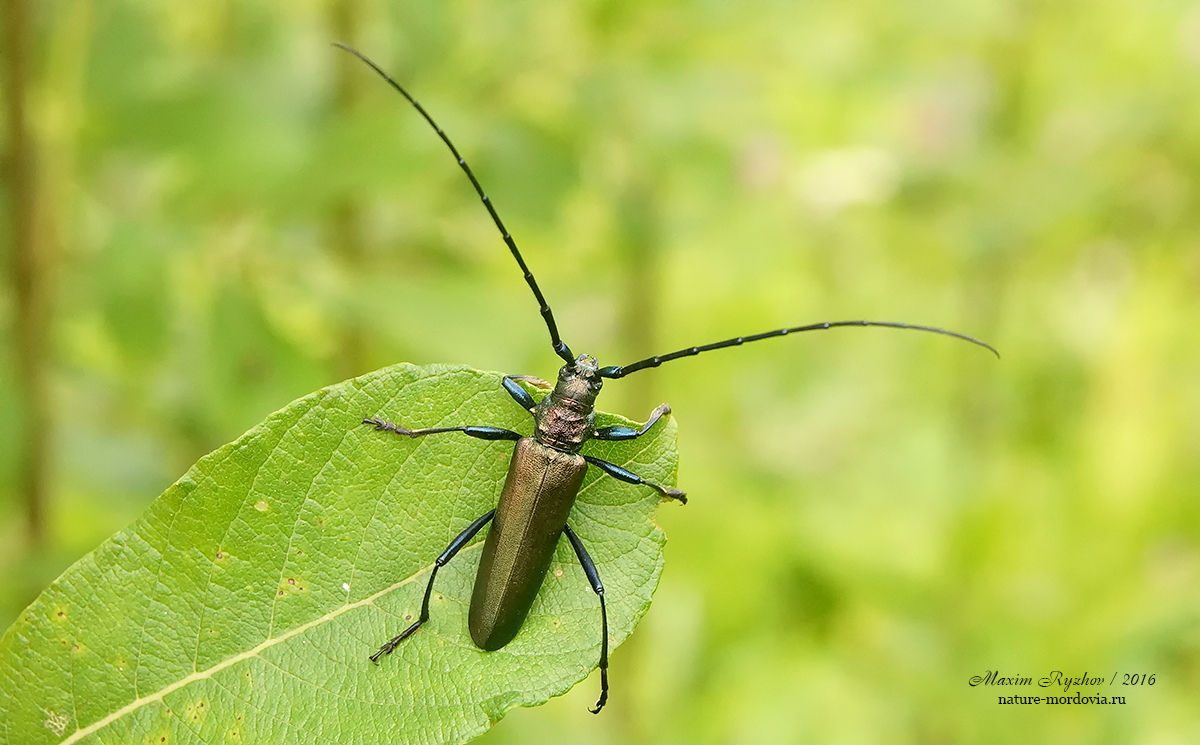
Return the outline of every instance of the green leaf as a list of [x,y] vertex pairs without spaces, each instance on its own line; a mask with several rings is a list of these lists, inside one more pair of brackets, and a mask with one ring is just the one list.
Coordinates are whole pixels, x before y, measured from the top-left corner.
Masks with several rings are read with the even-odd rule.
[[[566,691],[597,665],[600,646],[600,607],[565,540],[521,633],[499,652],[483,652],[469,638],[466,616],[480,545],[479,538],[438,574],[429,623],[376,667],[367,657],[406,626],[417,614],[432,561],[469,522],[496,505],[513,444],[481,441],[455,433],[410,440],[360,424],[364,416],[381,416],[409,426],[488,424],[530,433],[533,421],[500,387],[499,375],[461,367],[397,365],[317,392],[290,404],[238,439],[203,458],[150,506],[143,517],[70,568],[26,610],[0,641],[0,742],[10,745],[46,743],[458,743],[480,734],[515,706],[534,706]],[[606,586],[612,644],[624,641],[648,606],[660,573],[665,536],[652,519],[660,497],[648,488],[624,484],[590,469],[570,522],[588,547]],[[670,419],[639,440],[622,443],[590,442],[586,450],[662,483],[675,483],[675,423]],[[599,415],[602,424],[629,423],[619,417]]]

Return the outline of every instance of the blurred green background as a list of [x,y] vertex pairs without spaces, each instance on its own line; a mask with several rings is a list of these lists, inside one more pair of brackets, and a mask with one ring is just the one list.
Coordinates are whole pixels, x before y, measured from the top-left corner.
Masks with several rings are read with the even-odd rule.
[[[671,544],[657,600],[635,637],[613,657],[613,699],[602,717],[589,715],[596,679],[543,707],[511,713],[482,743],[1200,743],[1200,95],[1200,4],[1178,0],[814,0],[329,2],[8,0],[4,54],[3,300],[0,304],[0,627],[64,568],[128,522],[201,455],[234,438],[278,407],[319,387],[398,361],[447,362],[551,378],[557,367],[534,303],[488,217],[442,144],[403,100],[329,41],[353,42],[413,89],[471,162],[526,254],[570,344],[610,365],[730,336],[812,321],[870,318],[942,325],[992,341],[1005,357],[932,335],[865,329],[814,333],[684,360],[607,385],[601,407],[640,419],[666,399],[680,420],[680,482],[693,501],[659,511]],[[1156,673],[1156,686],[1126,689],[1127,706],[1003,707],[968,678],[995,669],[1006,675]]]

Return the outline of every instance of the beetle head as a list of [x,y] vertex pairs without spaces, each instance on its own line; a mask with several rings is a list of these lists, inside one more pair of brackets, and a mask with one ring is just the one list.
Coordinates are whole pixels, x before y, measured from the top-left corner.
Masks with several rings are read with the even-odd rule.
[[591,408],[602,387],[602,379],[599,374],[597,359],[589,355],[583,354],[577,357],[573,363],[564,366],[560,369],[555,391],[556,399],[574,401]]

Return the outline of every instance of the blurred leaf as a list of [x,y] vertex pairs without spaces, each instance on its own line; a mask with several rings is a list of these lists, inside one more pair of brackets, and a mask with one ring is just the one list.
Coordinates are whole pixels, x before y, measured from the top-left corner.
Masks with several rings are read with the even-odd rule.
[[[499,376],[462,367],[397,365],[317,392],[290,404],[238,439],[203,458],[135,523],[69,569],[25,611],[0,642],[0,743],[85,742],[371,742],[460,743],[484,731],[516,705],[537,705],[569,689],[595,666],[600,649],[599,606],[565,541],[528,619],[515,640],[498,652],[483,652],[470,641],[465,617],[479,551],[469,547],[439,575],[428,625],[375,667],[367,657],[417,615],[431,561],[468,522],[495,506],[512,448],[509,443],[486,443],[456,435],[409,440],[361,425],[364,416],[384,416],[412,425],[488,424],[528,431],[532,422],[499,386]],[[571,522],[590,549],[606,585],[613,644],[624,641],[647,608],[661,570],[664,535],[653,520],[658,495],[592,473],[582,489]],[[633,443],[596,443],[593,452],[660,481],[674,483],[674,421]],[[629,422],[602,414],[605,424]]]

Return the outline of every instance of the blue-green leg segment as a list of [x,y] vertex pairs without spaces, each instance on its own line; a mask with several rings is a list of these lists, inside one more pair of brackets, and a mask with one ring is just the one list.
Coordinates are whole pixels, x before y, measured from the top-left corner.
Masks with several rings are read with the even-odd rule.
[[373,425],[376,430],[389,432],[408,437],[414,437],[451,432],[462,432],[472,437],[484,440],[508,440],[515,441],[521,439],[521,434],[504,428],[485,426],[469,426],[429,428],[412,430],[402,427],[382,418],[365,418],[362,423]]
[[539,389],[548,391],[552,388],[549,383],[535,376],[519,375],[507,375],[502,378],[502,385],[512,398],[526,410],[532,413],[536,403],[530,394],[515,381],[522,381],[527,382]]
[[671,406],[665,403],[655,408],[648,421],[639,429],[635,429],[622,426],[610,426],[597,429],[593,435],[595,439],[615,441],[635,439],[647,433],[660,418],[671,413]]
[[686,492],[676,489],[670,489],[644,479],[633,472],[609,462],[593,456],[583,455],[584,459],[589,463],[596,466],[611,476],[627,483],[647,486],[653,488],[663,496],[670,498],[677,499],[682,503],[687,504]]

